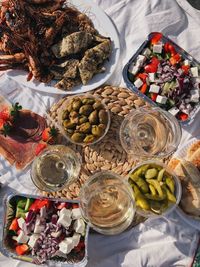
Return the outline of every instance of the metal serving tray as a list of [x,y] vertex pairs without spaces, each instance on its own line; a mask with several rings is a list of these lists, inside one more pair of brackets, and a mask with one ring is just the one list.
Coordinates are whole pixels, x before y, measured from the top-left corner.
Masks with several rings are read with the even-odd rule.
[[[16,197],[22,197],[40,199],[48,199],[51,201],[61,202],[72,203],[79,203],[79,201],[75,200],[58,199],[45,197],[38,196],[25,194],[10,194],[4,198],[4,210],[3,223],[2,228],[3,228],[1,240],[0,249],[1,252],[4,256],[19,260],[24,261],[31,263],[39,264],[37,259],[35,258],[31,255],[23,255],[21,256],[16,254],[9,246],[6,242],[6,238],[7,234],[8,226],[13,217],[9,215],[9,211],[12,199]],[[66,267],[85,267],[88,261],[88,243],[89,227],[90,226],[86,225],[85,241],[85,253],[84,257],[81,261],[77,262],[69,262],[63,258],[63,261],[52,260],[48,260],[45,264],[46,265],[54,267],[58,264],[62,266],[62,264]]]
[[[144,50],[149,45],[150,41],[155,34],[160,34],[157,32],[153,32],[149,34],[147,38],[138,49],[136,52],[130,59],[124,67],[123,70],[123,78],[128,88],[138,95],[140,97],[153,106],[159,106],[154,102],[147,96],[139,91],[133,84],[130,80],[128,75],[128,71],[131,64],[135,61],[139,54],[141,54]],[[191,63],[192,66],[197,66],[200,71],[200,63],[182,48],[175,43],[170,39],[169,38],[162,35],[161,41],[165,44],[167,42],[171,43],[175,48],[178,53],[185,59],[188,59]],[[200,109],[200,103],[198,103],[193,110],[190,117],[186,120],[184,121],[180,121],[182,125],[186,125],[191,123]]]

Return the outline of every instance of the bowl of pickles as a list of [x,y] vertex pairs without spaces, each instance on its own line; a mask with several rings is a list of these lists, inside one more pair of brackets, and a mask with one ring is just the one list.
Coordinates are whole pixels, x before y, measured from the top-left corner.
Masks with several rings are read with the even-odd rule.
[[150,217],[161,216],[166,215],[176,208],[180,201],[182,192],[181,188],[181,184],[179,180],[176,176],[166,165],[161,162],[154,160],[155,161],[149,160],[138,165],[129,172],[128,179],[129,184],[132,188],[134,197],[136,202],[136,212],[140,215],[144,217]]
[[94,144],[98,142],[105,136],[108,131],[110,124],[110,115],[109,111],[104,104],[102,104],[100,99],[89,94],[81,94],[69,98],[65,105],[62,107],[62,111],[58,119],[58,121],[63,130],[65,135],[70,142],[80,145],[89,145]]

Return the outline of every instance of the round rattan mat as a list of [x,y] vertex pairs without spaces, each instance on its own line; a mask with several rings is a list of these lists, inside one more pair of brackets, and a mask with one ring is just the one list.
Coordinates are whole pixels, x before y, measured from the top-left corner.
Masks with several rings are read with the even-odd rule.
[[[150,106],[131,91],[125,88],[110,86],[105,86],[89,93],[101,99],[103,103],[105,103],[110,111],[111,115],[111,126],[106,136],[97,144],[90,146],[82,147],[71,144],[67,144],[76,151],[79,152],[82,157],[82,168],[78,180],[69,186],[60,191],[51,193],[42,192],[46,196],[60,198],[74,199],[78,198],[80,187],[88,178],[92,173],[102,170],[110,170],[124,177],[126,176],[131,169],[136,163],[136,161],[124,151],[120,143],[119,136],[119,127],[124,117],[134,108],[144,106]],[[56,122],[59,111],[59,108],[68,97],[65,97],[51,107],[49,114],[52,119]],[[138,224],[139,222],[144,221],[144,218],[135,216],[134,224]]]

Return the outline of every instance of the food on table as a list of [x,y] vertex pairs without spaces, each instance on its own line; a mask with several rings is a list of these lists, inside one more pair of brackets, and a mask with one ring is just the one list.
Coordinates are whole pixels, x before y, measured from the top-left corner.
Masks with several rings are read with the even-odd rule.
[[29,110],[22,110],[22,108],[17,102],[15,105],[11,106],[8,104],[1,103],[0,108],[0,153],[11,165],[15,165],[17,169],[23,169],[26,165],[32,161],[35,156],[35,150],[42,136],[42,133],[46,127],[46,120],[39,115]]
[[109,113],[105,107],[100,100],[91,96],[76,96],[63,102],[60,108],[59,113],[59,118],[58,122],[64,129],[64,131],[67,136],[72,142],[80,144],[88,144],[93,143],[101,138],[106,132],[109,126]]
[[63,145],[51,145],[37,157],[35,159],[32,165],[31,173],[31,177],[34,183],[39,189],[43,191],[52,192],[60,190],[75,181],[78,177],[80,170],[81,164],[81,160],[80,156],[74,151],[68,147]]
[[32,258],[34,263],[43,263],[48,260],[52,260],[76,263],[82,260],[85,255],[85,243],[86,225],[82,218],[78,203],[64,202],[47,199],[28,198],[23,196],[13,196],[9,202],[7,214],[7,220],[6,231],[4,235],[4,243],[7,249],[18,255],[23,255],[27,256],[27,259]]
[[192,113],[194,109],[200,102],[200,80],[199,67],[191,60],[185,57],[183,53],[179,52],[176,46],[164,38],[161,33],[155,33],[149,41],[144,49],[140,53],[136,59],[130,64],[128,71],[130,80],[139,91],[147,96],[160,107],[168,111],[178,119],[184,121],[188,119]]
[[174,170],[174,171],[179,177],[181,181],[182,185],[182,197],[180,202],[180,206],[183,211],[188,214],[197,217],[195,218],[200,218],[200,141],[196,141],[191,145],[187,151],[187,155],[185,159],[172,158],[168,164],[170,168]]
[[[74,7],[70,6],[64,0],[54,1],[30,1],[26,5],[20,0],[15,1],[7,0],[2,3],[2,7],[0,11],[0,28],[1,32],[0,39],[0,50],[2,53],[0,56],[0,70],[15,69],[22,69],[29,72],[28,81],[33,77],[40,82],[48,83],[52,80],[57,80],[56,87],[63,90],[70,90],[76,85],[81,84],[86,85],[92,78],[97,73],[105,71],[103,65],[106,59],[109,59],[112,50],[110,38],[104,37],[98,33],[89,17],[79,11]],[[26,25],[26,30],[23,26]]]
[[173,205],[177,202],[176,193],[176,184],[172,175],[163,167],[154,163],[148,163],[143,165],[142,165],[135,169],[129,176],[129,183],[133,190],[133,194],[135,198],[137,207],[143,211],[147,212],[151,212],[157,214],[161,214],[166,211],[169,207]]

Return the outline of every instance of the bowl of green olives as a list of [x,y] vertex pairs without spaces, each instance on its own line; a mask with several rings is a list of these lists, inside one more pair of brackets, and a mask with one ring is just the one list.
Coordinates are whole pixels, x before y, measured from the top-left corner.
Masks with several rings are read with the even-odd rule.
[[180,180],[166,165],[159,161],[154,160],[149,160],[141,163],[131,170],[128,176],[128,181],[133,191],[133,195],[135,199],[136,203],[136,212],[140,215],[144,217],[151,217],[167,215],[171,212],[176,208],[180,201],[182,192]]
[[105,136],[109,129],[110,125],[110,115],[109,111],[106,107],[101,101],[100,99],[89,94],[79,94],[81,95],[71,96],[62,108],[62,112],[60,117],[59,117],[58,121],[63,130],[66,137],[69,141],[75,144],[82,145],[89,145],[94,144],[98,142]]

